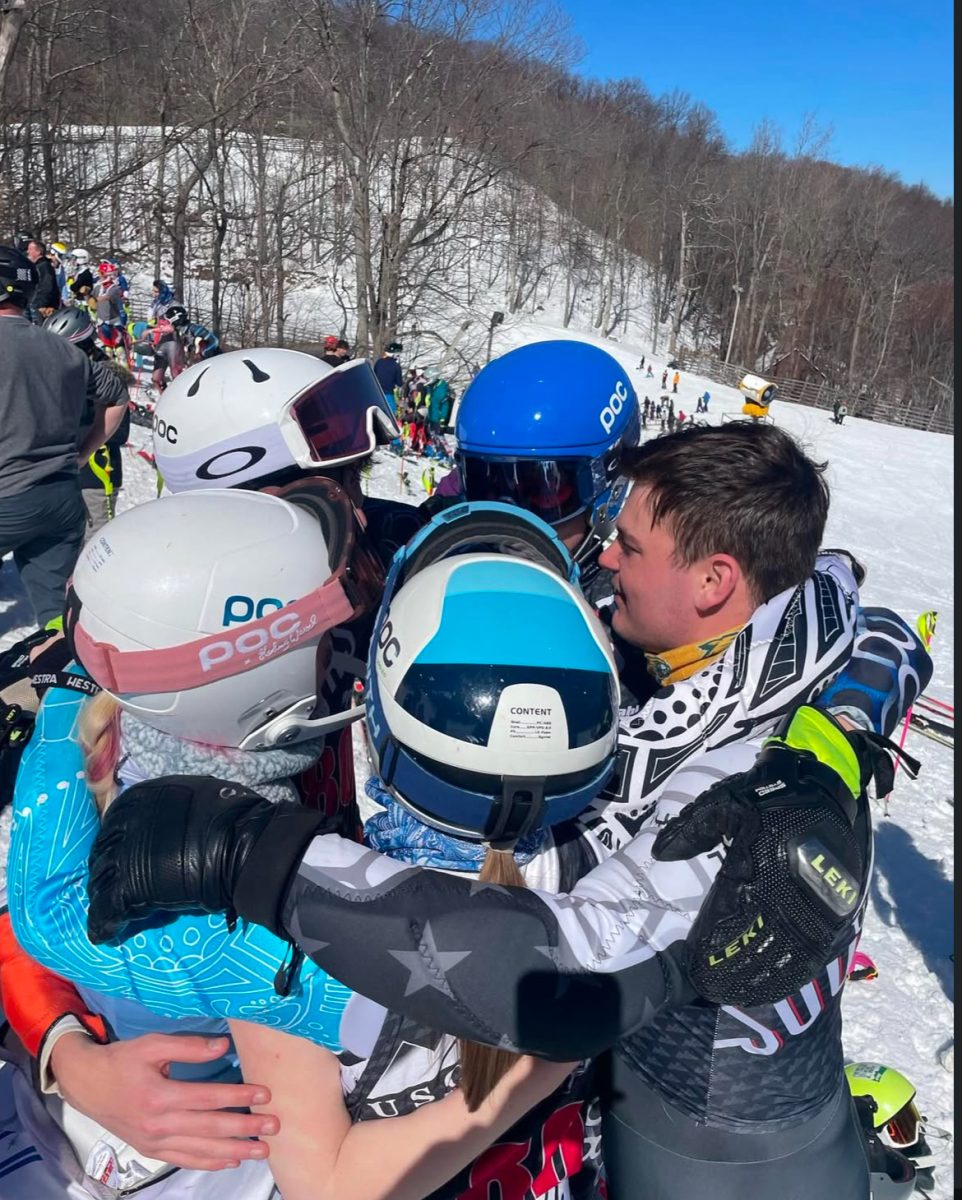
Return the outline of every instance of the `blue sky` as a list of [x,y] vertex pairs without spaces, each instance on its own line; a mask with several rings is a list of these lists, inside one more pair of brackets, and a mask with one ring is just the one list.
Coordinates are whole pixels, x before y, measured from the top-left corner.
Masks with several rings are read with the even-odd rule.
[[900,175],[906,183],[925,182],[938,197],[953,196],[953,16],[948,0],[743,0],[558,0],[586,51],[575,71],[596,79],[639,78],[655,96],[680,88],[712,109],[733,148],[744,149],[757,122],[767,116],[781,128],[789,147],[807,111],[835,132],[827,156],[844,165],[879,165]]

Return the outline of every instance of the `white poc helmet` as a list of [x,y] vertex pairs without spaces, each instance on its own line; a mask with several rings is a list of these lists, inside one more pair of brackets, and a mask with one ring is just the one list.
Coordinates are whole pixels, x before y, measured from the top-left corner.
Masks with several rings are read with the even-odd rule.
[[75,248],[69,252],[69,257],[72,258],[78,267],[86,267],[90,261],[90,256],[88,251],[84,248]]
[[[606,633],[579,590],[553,566],[503,554],[463,552],[419,567],[428,554],[427,538],[404,575],[405,548],[399,551],[382,599],[368,653],[366,720],[373,761],[382,780],[397,800],[421,821],[454,836],[487,841],[510,841],[577,816],[598,796],[614,767],[617,748],[618,696],[617,670]],[[440,553],[451,553],[450,532],[441,522],[435,528]],[[539,521],[541,542],[553,532]]]
[[379,442],[389,442],[401,432],[370,364],[362,358],[335,368],[308,354],[277,347],[233,351],[189,367],[166,388],[154,413],[154,450],[157,467],[171,492],[252,484],[291,467],[309,472],[366,458]]
[[[96,683],[147,724],[172,735],[217,746],[258,749],[323,733],[322,722],[301,723],[292,717],[313,712],[318,673],[323,678],[330,660],[329,629],[358,615],[358,589],[352,586],[346,565],[353,545],[349,524],[353,511],[340,487],[327,481],[327,492],[308,509],[274,496],[240,490],[208,490],[153,500],[121,514],[83,548],[68,591],[66,628],[75,655]],[[345,724],[343,713],[332,724]]]

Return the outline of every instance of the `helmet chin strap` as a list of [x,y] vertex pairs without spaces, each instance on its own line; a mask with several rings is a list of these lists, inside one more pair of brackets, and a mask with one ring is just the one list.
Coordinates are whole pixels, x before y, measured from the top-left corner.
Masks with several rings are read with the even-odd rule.
[[616,532],[616,520],[622,509],[628,490],[628,481],[623,477],[619,477],[612,485],[603,501],[596,500],[591,509],[588,528],[582,540],[572,554],[573,560],[580,566],[593,562]]
[[311,696],[298,701],[283,712],[276,715],[244,738],[240,745],[242,750],[261,750],[290,745],[323,736],[363,717],[365,712],[364,705],[360,704],[342,711],[312,718],[311,714],[316,705],[316,697]]
[[593,514],[588,528],[583,538],[574,551],[571,552],[574,562],[580,567],[593,563],[616,532],[614,520],[608,517],[606,507],[602,506],[603,516],[599,518]]

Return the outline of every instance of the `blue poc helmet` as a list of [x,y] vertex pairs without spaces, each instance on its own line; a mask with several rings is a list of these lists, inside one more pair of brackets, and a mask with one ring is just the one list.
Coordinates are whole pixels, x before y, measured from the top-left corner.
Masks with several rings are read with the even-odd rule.
[[641,426],[637,396],[624,368],[608,352],[588,343],[571,340],[552,340],[520,346],[487,364],[465,390],[456,419],[457,461],[465,499],[507,501],[531,511],[553,526],[579,514],[586,514],[589,534],[578,553],[609,531],[623,504],[627,488],[618,468],[622,448],[638,444]]
[[371,638],[367,674],[366,722],[374,763],[381,780],[403,806],[428,825],[458,837],[503,844],[576,816],[597,796],[615,765],[619,682],[606,633],[576,586],[577,568],[549,526],[510,505],[468,503],[441,513],[395,556]]

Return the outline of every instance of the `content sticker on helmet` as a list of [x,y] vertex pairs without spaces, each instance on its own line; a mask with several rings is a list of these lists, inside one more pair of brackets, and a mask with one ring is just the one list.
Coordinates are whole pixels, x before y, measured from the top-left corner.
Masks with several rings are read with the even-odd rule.
[[536,744],[541,751],[551,747],[566,750],[568,746],[568,726],[560,696],[553,687],[532,683],[507,686],[502,693],[493,719],[488,746],[518,749],[519,741],[533,748]]

